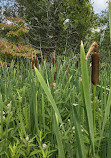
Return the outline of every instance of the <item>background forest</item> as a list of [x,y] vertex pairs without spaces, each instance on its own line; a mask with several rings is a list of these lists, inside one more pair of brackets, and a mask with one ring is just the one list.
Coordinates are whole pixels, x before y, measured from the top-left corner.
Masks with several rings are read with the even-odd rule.
[[[22,39],[26,44],[31,44],[32,47],[36,49],[43,50],[41,51],[49,57],[55,49],[58,55],[62,54],[66,55],[73,54],[79,54],[80,40],[87,41],[85,46],[88,50],[90,44],[94,41],[98,42],[99,47],[99,51],[105,53],[101,53],[101,59],[105,60],[109,60],[109,51],[110,47],[109,38],[109,26],[108,13],[108,9],[98,15],[94,13],[90,0],[81,0],[83,1],[75,0],[43,0],[39,1],[35,0],[29,1],[31,0],[12,0],[7,1],[1,0],[1,14],[0,19],[2,23],[6,22],[6,17],[20,17],[24,19],[25,27],[27,27],[27,32],[25,29],[24,35]],[[0,36],[7,39],[7,36],[4,36],[4,30],[2,25]],[[10,28],[9,31],[12,30],[12,31],[16,28]],[[19,33],[19,37],[21,36]]]

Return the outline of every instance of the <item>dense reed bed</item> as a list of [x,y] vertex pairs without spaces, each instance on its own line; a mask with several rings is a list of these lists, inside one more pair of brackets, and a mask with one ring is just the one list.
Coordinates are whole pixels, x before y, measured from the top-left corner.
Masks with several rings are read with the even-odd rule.
[[[90,58],[87,62],[85,58],[85,53],[83,44],[81,44],[80,62],[76,57],[72,58],[64,58],[63,62],[58,58],[56,64],[50,64],[44,60],[37,64],[38,69],[32,69],[32,64],[27,60],[25,64],[22,61],[19,65],[15,69],[13,60],[10,67],[2,65],[0,69],[0,157],[7,158],[46,158],[52,157],[53,158],[94,158],[92,157],[101,158],[110,158],[110,154],[111,142],[110,138],[111,122],[110,116],[111,96],[111,92],[110,88],[111,84],[111,78],[110,74],[111,70],[111,66],[106,63],[100,63],[99,68],[99,82],[96,86],[96,90],[94,95],[94,86],[91,82],[91,75]],[[74,65],[77,60],[78,62],[78,66]],[[56,79],[54,77],[56,71]]]

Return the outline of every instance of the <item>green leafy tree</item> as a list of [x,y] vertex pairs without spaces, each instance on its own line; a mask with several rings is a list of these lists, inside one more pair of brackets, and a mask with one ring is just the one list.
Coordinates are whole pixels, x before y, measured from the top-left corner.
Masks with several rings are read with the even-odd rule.
[[[81,0],[83,1],[77,0],[61,0],[63,1],[57,0],[40,0],[42,1],[36,0],[31,0],[33,1],[27,0],[15,0],[15,2],[12,8],[13,12],[13,14],[24,17],[25,21],[27,24],[29,29],[28,36],[29,42],[35,46],[36,47],[41,49],[46,52],[49,51],[58,50],[59,52],[68,51],[75,51],[77,47],[78,49],[79,47],[81,38],[83,40],[84,40],[86,35],[89,33],[94,26],[94,20],[95,16],[93,10],[93,9],[89,0]],[[7,9],[8,11],[8,7],[7,5]],[[11,10],[10,13],[12,14]],[[15,12],[13,11],[16,10]]]
[[95,27],[92,31],[92,33],[87,35],[86,40],[91,42],[88,42],[89,46],[93,41],[96,41],[98,44],[98,51],[100,52],[100,56],[101,62],[110,62],[111,58],[110,53],[111,48],[110,41],[110,37],[109,22],[108,10],[106,8],[106,10],[101,12],[101,14],[97,15],[97,17],[95,21]]

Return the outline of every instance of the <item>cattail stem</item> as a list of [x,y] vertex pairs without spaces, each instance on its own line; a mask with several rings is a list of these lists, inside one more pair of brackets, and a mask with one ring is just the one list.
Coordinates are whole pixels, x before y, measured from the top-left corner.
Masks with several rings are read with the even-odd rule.
[[93,91],[94,89],[94,99],[93,112],[93,120],[94,132],[96,130],[95,119],[96,119],[95,110],[95,98],[96,90],[96,86],[94,85],[93,89],[94,87]]

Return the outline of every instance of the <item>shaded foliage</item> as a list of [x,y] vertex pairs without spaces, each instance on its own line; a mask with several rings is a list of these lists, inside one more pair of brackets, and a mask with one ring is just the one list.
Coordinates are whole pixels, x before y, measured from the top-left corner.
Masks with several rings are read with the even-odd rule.
[[[4,22],[6,23],[1,23],[0,25],[1,31],[0,48],[1,56],[3,61],[4,56],[6,60],[7,56],[8,56],[9,59],[12,59],[13,56],[22,57],[20,56],[27,58],[31,58],[33,53],[35,56],[38,53],[40,53],[40,51],[35,49],[30,46],[32,45],[27,44],[26,37],[25,37],[28,32],[29,31],[27,26],[25,24],[23,19],[22,18],[12,17],[7,17],[7,21]],[[5,53],[5,57],[4,55]]]
[[96,20],[95,23],[96,23],[95,28],[92,32],[92,33],[87,36],[86,39],[86,40],[91,42],[96,41],[98,42],[98,48],[100,55],[101,62],[110,62],[111,58],[110,53],[111,48],[110,41],[110,36],[109,21],[108,10],[104,10],[106,11],[102,11],[100,15],[98,15]]

